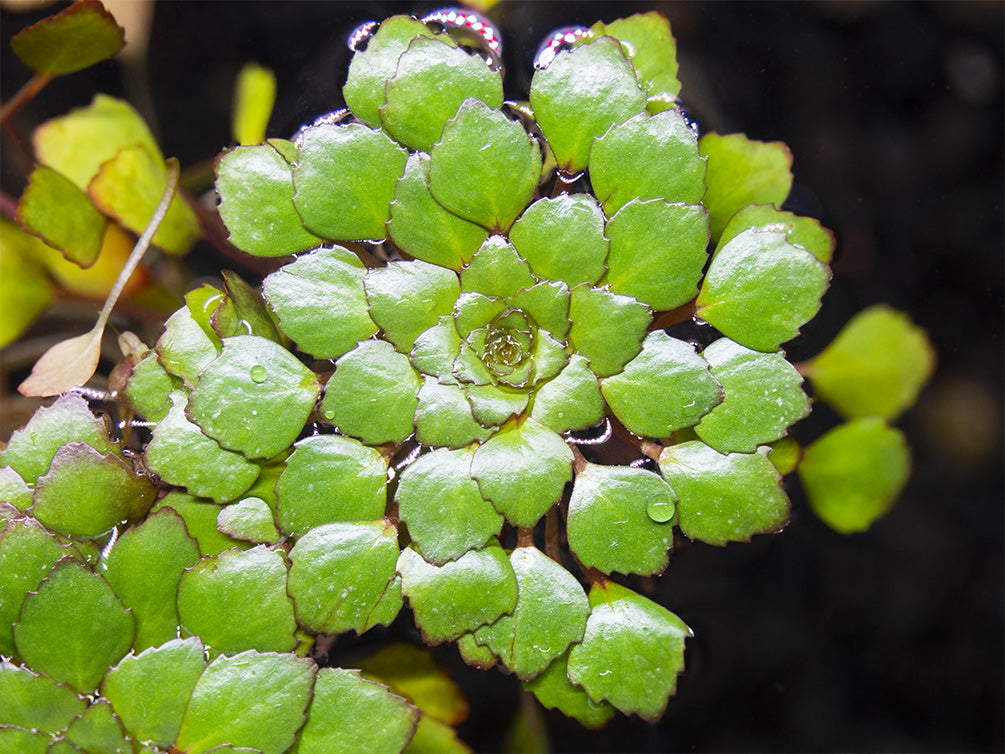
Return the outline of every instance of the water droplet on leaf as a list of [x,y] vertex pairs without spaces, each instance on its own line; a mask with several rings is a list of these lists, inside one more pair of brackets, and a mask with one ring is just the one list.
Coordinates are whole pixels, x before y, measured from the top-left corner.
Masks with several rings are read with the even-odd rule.
[[258,383],[263,383],[267,378],[267,370],[263,367],[259,365],[255,365],[250,370],[250,376],[253,382]]
[[651,498],[647,504],[647,515],[654,521],[658,523],[664,523],[668,521],[673,517],[675,509],[673,502],[667,497],[658,495]]

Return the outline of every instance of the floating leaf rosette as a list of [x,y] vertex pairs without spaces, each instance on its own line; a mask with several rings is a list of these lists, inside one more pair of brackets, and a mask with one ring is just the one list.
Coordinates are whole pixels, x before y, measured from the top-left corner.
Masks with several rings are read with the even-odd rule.
[[[797,371],[781,349],[815,313],[828,283],[832,238],[817,222],[778,209],[791,184],[788,149],[735,136],[699,138],[678,104],[674,40],[664,18],[650,13],[585,30],[535,73],[526,103],[507,102],[495,48],[484,59],[469,44],[472,31],[492,41],[480,16],[453,11],[429,23],[398,15],[377,26],[353,57],[344,91],[349,111],[302,129],[296,138],[235,147],[216,160],[219,211],[235,246],[257,257],[289,257],[256,288],[228,272],[222,289],[207,285],[189,293],[152,350],[135,348],[117,374],[128,409],[148,419],[151,435],[142,455],[125,455],[79,397],[66,396],[39,412],[0,452],[0,488],[6,505],[0,552],[24,558],[41,572],[28,579],[0,564],[0,596],[12,626],[0,648],[46,673],[54,682],[0,669],[0,685],[57,700],[49,730],[59,734],[96,687],[107,697],[90,722],[168,748],[199,752],[227,744],[267,751],[328,751],[367,745],[368,715],[382,724],[381,750],[451,740],[464,711],[443,717],[414,680],[404,684],[342,669],[317,669],[304,658],[317,636],[389,625],[408,606],[427,644],[456,641],[466,662],[512,670],[541,702],[596,727],[618,710],[654,721],[675,691],[690,630],[679,617],[613,579],[663,573],[676,532],[718,546],[783,529],[791,510],[775,455],[792,426],[810,411],[801,374],[826,382],[824,357]],[[58,618],[52,601],[72,587],[83,593],[66,651],[48,658],[42,639]],[[813,492],[840,470],[868,475],[867,464],[837,463],[826,437],[808,449],[804,481]],[[70,487],[115,492],[111,511],[92,493],[64,505]],[[821,503],[822,516],[852,530],[864,523]],[[899,478],[865,502],[884,511]],[[622,452],[616,463],[603,444],[613,434]],[[463,25],[468,44],[449,32]]]

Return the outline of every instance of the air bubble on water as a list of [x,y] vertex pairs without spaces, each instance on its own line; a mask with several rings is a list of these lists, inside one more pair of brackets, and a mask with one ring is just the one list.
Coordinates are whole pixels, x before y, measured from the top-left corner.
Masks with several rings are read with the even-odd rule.
[[267,378],[267,370],[259,364],[251,367],[249,374],[252,381],[259,384],[264,382]]
[[579,26],[566,26],[552,32],[540,45],[534,59],[534,67],[539,70],[546,69],[552,63],[559,52],[572,49],[577,41],[591,36],[591,32],[587,27]]
[[501,36],[493,23],[483,16],[473,11],[452,7],[446,7],[433,11],[420,20],[434,28],[438,27],[470,50],[470,46],[462,44],[466,42],[475,44],[475,50],[484,56],[488,65],[494,70],[500,69],[502,51]]
[[370,40],[375,35],[378,24],[377,20],[369,20],[358,25],[347,37],[347,45],[349,50],[353,52],[360,52],[365,50]]
[[708,326],[708,322],[702,319],[696,314],[691,318],[695,325],[702,327]]
[[302,148],[305,135],[307,130],[314,127],[326,125],[338,125],[350,118],[352,114],[348,109],[343,107],[328,112],[318,116],[310,124],[303,124],[291,138],[291,140],[298,148]]

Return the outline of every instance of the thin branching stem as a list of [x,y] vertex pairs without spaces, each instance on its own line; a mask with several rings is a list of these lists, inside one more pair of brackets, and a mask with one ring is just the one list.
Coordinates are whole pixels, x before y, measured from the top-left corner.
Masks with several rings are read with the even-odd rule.
[[14,96],[0,107],[0,123],[6,121],[11,115],[33,99],[54,77],[53,73],[37,72]]

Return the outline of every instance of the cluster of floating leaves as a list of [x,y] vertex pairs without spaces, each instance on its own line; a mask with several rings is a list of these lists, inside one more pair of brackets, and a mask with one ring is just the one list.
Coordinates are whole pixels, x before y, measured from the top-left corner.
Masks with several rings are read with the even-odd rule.
[[[455,642],[466,663],[512,671],[543,704],[597,727],[618,711],[656,720],[674,692],[690,630],[677,615],[617,582],[613,574],[654,575],[667,568],[675,532],[718,546],[782,529],[790,513],[781,475],[795,469],[802,451],[786,434],[810,409],[802,378],[780,349],[816,312],[828,281],[833,239],[816,221],[779,210],[791,187],[788,149],[735,136],[697,136],[678,106],[674,44],[667,21],[655,13],[556,33],[541,47],[528,103],[504,103],[497,30],[477,13],[443,9],[421,20],[401,15],[359,28],[349,39],[354,54],[344,92],[347,107],[302,129],[295,138],[228,150],[216,162],[220,213],[237,248],[261,257],[295,257],[254,287],[228,272],[223,288],[206,285],[190,292],[152,349],[130,337],[120,339],[126,359],[112,377],[116,394],[151,427],[140,457],[127,454],[75,393],[42,410],[0,450],[1,562],[22,564],[0,574],[0,653],[25,663],[0,667],[0,698],[50,698],[49,714],[0,712],[0,737],[19,744],[58,735],[82,746],[88,735],[198,752],[225,744],[267,751],[333,751],[346,742],[384,752],[448,736],[464,712],[440,710],[407,681],[423,661],[398,656],[360,671],[318,667],[302,658],[318,637],[390,624],[407,604],[427,644]],[[837,528],[862,528],[886,509],[907,476],[904,438],[884,422],[912,403],[922,380],[885,384],[874,406],[807,451],[804,478]],[[857,405],[840,386],[862,371],[850,355],[880,332],[925,370],[925,339],[898,314],[878,309],[803,370],[841,407]],[[826,492],[835,480],[870,474],[847,448],[866,448],[885,468],[852,516]],[[694,315],[718,332],[703,350],[683,337]],[[613,437],[632,451],[621,466],[594,450]],[[875,393],[875,374],[861,379],[859,390]]]

